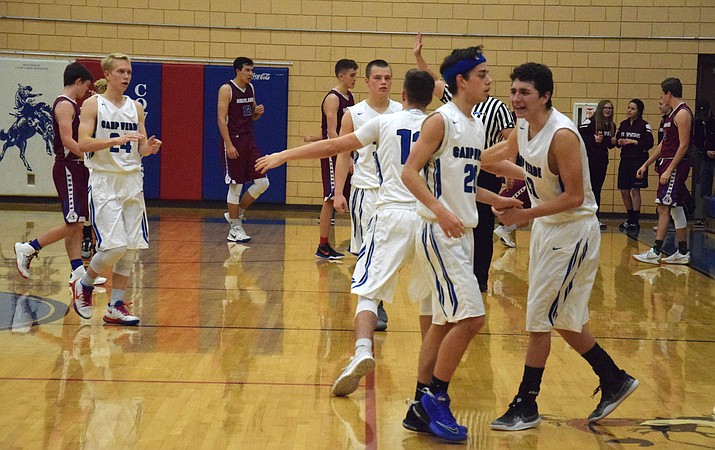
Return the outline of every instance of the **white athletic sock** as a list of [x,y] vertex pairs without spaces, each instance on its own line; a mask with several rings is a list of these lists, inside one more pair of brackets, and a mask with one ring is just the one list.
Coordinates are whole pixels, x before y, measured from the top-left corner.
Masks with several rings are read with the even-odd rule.
[[372,353],[372,341],[368,338],[366,338],[356,339],[355,354],[356,355],[363,352],[367,352]]
[[125,294],[125,290],[115,289],[113,288],[112,290],[110,302],[109,306],[114,306],[117,302],[121,301],[123,302]]
[[503,227],[506,231],[510,233],[516,229],[517,228],[516,224],[514,224],[507,226],[503,226]]

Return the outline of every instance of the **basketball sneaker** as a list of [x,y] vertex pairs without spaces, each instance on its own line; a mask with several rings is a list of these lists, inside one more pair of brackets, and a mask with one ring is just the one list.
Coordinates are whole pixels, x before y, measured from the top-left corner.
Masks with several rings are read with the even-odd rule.
[[237,224],[232,226],[227,237],[227,241],[228,240],[240,243],[244,243],[250,241],[251,237],[247,235],[242,226],[241,222],[238,220]]
[[27,242],[17,242],[14,247],[16,258],[16,265],[18,271],[23,278],[30,279],[30,264],[33,258],[37,256],[39,252]]
[[410,403],[405,419],[402,422],[403,427],[408,430],[420,433],[429,433],[430,431],[429,424],[430,420],[423,408],[420,401],[414,401]]
[[629,375],[624,370],[622,372],[624,376],[621,382],[611,386],[600,386],[596,388],[593,395],[595,396],[600,389],[602,395],[601,400],[595,410],[589,415],[588,419],[589,423],[596,422],[606,417],[614,410],[638,387],[639,383],[636,379]]
[[511,237],[510,233],[506,230],[504,226],[500,225],[494,230],[494,234],[495,234],[500,238],[500,242],[504,245],[510,248],[515,248],[516,244]]
[[[84,275],[85,271],[84,266],[81,266],[76,269],[70,273],[69,284],[71,288],[73,280],[78,280]],[[104,277],[99,276],[95,278],[93,285],[97,286],[105,284],[108,280]]]
[[337,260],[343,258],[344,254],[336,251],[327,243],[318,246],[316,253],[316,257],[323,259]]
[[371,352],[367,351],[363,351],[352,357],[348,365],[334,383],[331,392],[333,396],[346,396],[354,392],[358,389],[361,378],[374,370],[375,362]]
[[387,328],[388,316],[384,308],[383,302],[381,300],[378,305],[377,312],[377,321],[375,331],[385,331]]
[[95,251],[95,247],[93,242],[91,238],[85,238],[82,240],[81,251],[81,257],[86,260],[87,259],[91,259]]
[[137,325],[141,319],[131,314],[125,303],[119,300],[115,305],[109,305],[107,311],[102,319],[105,323],[125,325]]
[[530,403],[525,401],[517,395],[509,406],[507,413],[491,422],[491,429],[503,431],[514,431],[523,430],[535,427],[540,424],[541,420],[536,402]]
[[641,262],[657,265],[659,264],[660,254],[656,253],[652,248],[647,251],[640,254],[636,254],[632,255],[633,258]]
[[72,305],[77,314],[84,319],[90,319],[92,316],[92,295],[94,287],[87,287],[81,283],[81,274],[77,277],[74,273],[81,270],[84,274],[84,268],[82,267],[77,269],[73,273],[73,278],[70,283],[70,288],[72,296]]
[[662,259],[659,261],[666,264],[680,264],[685,265],[689,263],[690,259],[690,251],[683,254],[678,250],[670,256]]
[[459,425],[453,415],[450,409],[450,400],[449,395],[445,392],[441,392],[435,395],[426,388],[420,403],[429,418],[429,429],[431,433],[446,441],[453,442],[462,442],[467,440],[467,427]]
[[607,229],[607,225],[599,221],[599,227],[600,231],[606,231]]

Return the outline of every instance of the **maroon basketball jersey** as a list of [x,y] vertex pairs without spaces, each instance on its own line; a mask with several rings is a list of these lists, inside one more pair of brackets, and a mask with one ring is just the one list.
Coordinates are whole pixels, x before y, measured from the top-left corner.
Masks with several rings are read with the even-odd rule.
[[331,91],[325,96],[321,105],[322,122],[321,126],[322,130],[322,139],[328,139],[327,126],[327,118],[324,111],[324,103],[328,96],[332,94],[335,94],[339,100],[339,107],[337,113],[337,131],[338,135],[340,131],[342,118],[348,107],[353,106],[355,104],[352,92],[348,91],[347,97],[343,96],[340,92],[332,88]]
[[[664,135],[662,142],[661,152],[660,156],[663,158],[673,158],[677,152],[680,145],[680,142],[678,128],[674,120],[677,113],[682,110],[686,110],[690,115],[692,120],[692,112],[688,106],[683,102],[678,105],[666,118],[663,123]],[[692,130],[687,130],[687,136],[691,135]]]
[[52,122],[54,135],[53,138],[53,150],[55,154],[55,161],[77,160],[81,158],[79,157],[65,148],[62,142],[59,124],[54,113],[55,109],[60,102],[64,101],[68,101],[72,104],[74,111],[74,117],[72,123],[72,137],[76,142],[78,139],[78,129],[80,122],[80,108],[74,100],[64,95],[60,95],[55,100],[52,107]]
[[251,83],[247,84],[242,91],[231,79],[228,84],[231,89],[231,97],[228,109],[228,131],[231,136],[239,135],[253,132],[253,121],[252,117],[254,110],[254,104],[255,100],[253,87]]

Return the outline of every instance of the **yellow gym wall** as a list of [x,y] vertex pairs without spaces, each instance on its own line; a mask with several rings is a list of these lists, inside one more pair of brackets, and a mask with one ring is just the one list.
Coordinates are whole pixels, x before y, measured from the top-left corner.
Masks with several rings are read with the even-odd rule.
[[[447,1],[407,1],[403,2],[282,0],[243,1],[229,0],[24,0],[0,2],[0,55],[56,58],[124,52],[136,58],[157,57],[165,61],[215,62],[243,55],[258,61],[290,62],[288,146],[302,144],[302,136],[320,133],[320,103],[325,93],[335,84],[333,69],[335,60],[347,57],[359,62],[361,74],[367,61],[380,57],[393,64],[393,98],[398,100],[403,73],[413,65],[412,47],[416,31],[425,33],[423,56],[435,69],[452,48],[483,44],[494,81],[492,94],[508,103],[510,69],[526,61],[544,62],[553,69],[555,80],[554,106],[571,117],[572,103],[607,98],[614,102],[617,123],[624,119],[628,100],[640,97],[646,105],[645,118],[656,129],[660,119],[657,108],[661,80],[672,75],[683,80],[685,101],[694,106],[698,54],[715,54],[715,4],[710,0],[685,0],[676,6],[671,0],[620,1],[616,0],[555,0]],[[318,204],[323,200],[318,161],[291,163],[288,168],[287,203],[292,204]],[[624,210],[616,186],[618,151],[614,149],[602,198],[603,212],[620,212]],[[656,179],[651,169],[650,188],[643,194],[644,213],[651,213]],[[358,81],[355,91],[357,100],[364,98],[366,92],[363,81]]]

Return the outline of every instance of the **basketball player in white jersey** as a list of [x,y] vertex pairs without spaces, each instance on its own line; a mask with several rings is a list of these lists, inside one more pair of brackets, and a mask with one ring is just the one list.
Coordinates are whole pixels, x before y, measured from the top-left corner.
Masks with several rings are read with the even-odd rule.
[[[326,157],[340,152],[345,154],[375,143],[375,155],[373,159],[376,165],[379,187],[376,192],[375,209],[366,231],[364,244],[358,256],[352,282],[351,292],[358,295],[355,322],[356,339],[355,354],[332,388],[333,395],[346,396],[358,389],[360,379],[373,370],[375,363],[372,348],[374,332],[378,318],[378,301],[392,302],[399,270],[413,260],[417,219],[416,212],[416,200],[400,180],[402,169],[426,115],[425,110],[431,99],[434,81],[428,73],[414,69],[406,73],[402,95],[404,110],[390,114],[376,115],[354,132],[332,140],[327,140],[259,158],[257,167],[264,171],[282,164],[288,160]],[[431,322],[431,300],[417,280],[423,276],[414,272],[409,296],[414,300],[424,300],[420,309],[420,325],[424,335]]]
[[[339,212],[350,212],[351,224],[351,241],[349,251],[356,255],[360,251],[367,228],[374,209],[379,181],[374,157],[375,145],[371,143],[352,153],[352,171],[349,208],[342,192],[351,166],[350,153],[342,153],[337,156],[335,178],[336,191],[334,205]],[[392,81],[392,73],[389,65],[385,60],[377,59],[367,63],[365,81],[368,91],[368,98],[348,108],[348,112],[342,118],[340,135],[346,135],[357,130],[372,118],[382,114],[388,114],[402,110],[402,104],[389,98]],[[378,331],[386,331],[388,318],[381,301],[378,307],[378,321],[376,327]]]
[[81,317],[88,319],[92,317],[92,293],[94,280],[100,275],[112,271],[112,288],[110,302],[103,322],[136,326],[140,319],[132,314],[123,300],[136,249],[148,248],[148,230],[143,193],[143,178],[140,158],[158,153],[162,142],[153,136],[146,138],[144,109],[141,104],[123,95],[131,80],[132,70],[130,57],[114,52],[100,62],[107,82],[106,93],[92,97],[83,104],[78,136],[79,149],[85,154],[85,164],[91,171],[89,182],[89,204],[97,241],[97,250],[82,278],[72,282],[73,306]]
[[[442,63],[440,71],[454,98],[426,118],[402,172],[402,181],[417,199],[418,231],[416,238],[416,264],[420,265],[429,282],[432,300],[432,324],[423,340],[418,366],[418,381],[415,402],[411,405],[402,426],[415,431],[427,431],[453,443],[467,440],[467,428],[456,423],[449,406],[448,384],[473,337],[485,322],[485,311],[478,283],[472,269],[474,247],[472,229],[479,223],[475,200],[503,208],[521,205],[518,200],[499,196],[487,190],[477,190],[476,181],[480,168],[480,157],[485,141],[485,128],[483,122],[472,115],[473,106],[487,99],[491,83],[486,60],[479,46],[453,51]],[[490,169],[512,177],[520,175],[518,167],[510,162],[504,161]]]
[[532,206],[528,209],[495,209],[497,217],[506,225],[532,220],[526,326],[529,336],[523,378],[517,394],[504,415],[492,422],[491,428],[498,430],[521,430],[537,426],[541,422],[536,402],[545,365],[550,352],[551,332],[554,328],[591,366],[600,379],[601,401],[588,418],[588,422],[595,422],[607,416],[638,387],[638,381],[619,368],[595,340],[588,326],[588,304],[598,266],[600,245],[599,223],[596,217],[597,205],[591,188],[585,146],[576,127],[570,119],[551,106],[553,80],[551,70],[543,64],[527,63],[515,68],[512,73],[511,101],[518,120],[516,129],[507,140],[482,153],[483,163],[521,155],[524,161],[523,171]]

